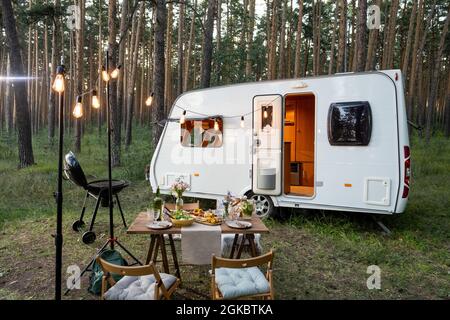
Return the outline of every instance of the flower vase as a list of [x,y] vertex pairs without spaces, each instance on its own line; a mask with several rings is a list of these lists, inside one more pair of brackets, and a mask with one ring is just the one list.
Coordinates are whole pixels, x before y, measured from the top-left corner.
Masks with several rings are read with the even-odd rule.
[[178,210],[182,210],[183,208],[184,201],[183,200],[181,195],[177,195],[176,201],[175,204],[175,209]]

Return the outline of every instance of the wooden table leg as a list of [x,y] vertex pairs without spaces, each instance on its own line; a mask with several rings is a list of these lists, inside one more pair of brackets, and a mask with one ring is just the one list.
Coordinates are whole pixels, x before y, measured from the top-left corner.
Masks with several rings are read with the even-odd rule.
[[155,247],[155,235],[151,235],[150,238],[150,244],[146,260],[146,264],[149,264],[152,259],[154,247]]
[[161,238],[160,240],[161,236],[159,235],[156,236],[156,241],[153,257],[152,259],[154,264],[156,265],[158,253],[159,252],[159,248],[161,244]]
[[230,257],[228,258],[233,259],[234,255],[235,249],[237,245],[239,235],[237,234],[235,234],[231,250]]
[[170,274],[169,267],[169,265],[167,255],[167,251],[166,251],[164,235],[161,235],[160,238],[161,243],[160,243],[162,259],[164,270],[165,273]]
[[173,260],[176,273],[176,276],[181,280],[180,268],[179,267],[176,251],[174,242],[173,237],[170,233],[169,236],[169,241],[171,249],[172,257]]
[[242,240],[239,247],[237,254],[236,259],[240,259],[243,249],[245,245],[246,236],[243,233],[242,238]]
[[246,236],[249,242],[250,249],[252,257],[256,257],[257,256],[257,252],[256,247],[255,238],[254,234],[247,234]]

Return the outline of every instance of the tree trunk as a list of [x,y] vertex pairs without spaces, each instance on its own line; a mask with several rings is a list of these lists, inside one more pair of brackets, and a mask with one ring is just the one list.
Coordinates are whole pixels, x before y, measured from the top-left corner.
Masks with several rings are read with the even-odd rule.
[[353,64],[353,71],[360,72],[364,71],[366,59],[366,31],[367,9],[367,0],[358,0],[358,11],[357,30],[355,44],[355,48]]
[[276,77],[276,51],[277,35],[276,33],[278,21],[277,17],[278,15],[278,0],[273,0],[272,5],[271,25],[270,32],[270,36],[268,44],[269,51],[268,58],[268,79],[273,81]]
[[128,26],[128,20],[130,1],[128,0],[122,0],[122,8],[120,26],[120,36],[121,42],[119,45],[119,61],[118,63],[121,67],[119,71],[119,75],[117,81],[117,99],[119,116],[119,122],[122,123],[123,121],[123,111],[125,108],[126,104],[124,96],[125,96],[125,87],[124,83],[128,80],[125,73],[126,66],[125,55],[127,42]]
[[332,37],[330,47],[330,60],[328,68],[328,74],[331,75],[335,69],[334,68],[335,50],[336,40],[337,24],[338,20],[337,9],[337,1],[335,1],[336,7],[335,5],[334,18],[332,33]]
[[448,72],[447,86],[446,89],[445,96],[446,98],[445,103],[444,122],[444,133],[447,138],[450,138],[450,72]]
[[172,24],[173,16],[173,4],[169,2],[168,6],[167,21],[166,44],[165,51],[166,49],[165,58],[165,106],[166,110],[165,111],[166,115],[168,114],[172,100],[173,102],[172,95],[173,91],[172,82],[172,55],[173,50],[172,45],[172,38],[173,22]]
[[[23,168],[34,164],[34,159],[32,146],[31,129],[30,117],[27,99],[26,82],[20,81],[13,81],[14,87],[14,92],[16,104],[16,124],[18,131],[18,142],[19,168]],[[5,32],[9,49],[11,75],[20,76],[26,76],[23,65],[21,49],[16,27],[16,21],[11,2],[11,0],[1,0],[2,15]]]
[[[221,37],[222,25],[221,19],[222,13],[222,0],[217,0],[217,14],[216,35],[216,51],[220,53],[222,48],[222,42],[221,44],[222,35]],[[222,63],[221,59],[216,59],[215,63],[216,65],[216,84],[220,84],[222,79],[221,75]]]
[[213,48],[213,37],[214,21],[216,6],[216,0],[208,1],[207,15],[205,24],[204,39],[204,44],[202,58],[201,88],[205,88],[210,87],[211,72],[211,68]]
[[345,57],[346,45],[347,21],[346,17],[347,9],[347,0],[338,0],[339,12],[339,37],[338,54],[336,70],[338,72],[345,72]]
[[406,43],[406,46],[403,58],[402,67],[402,72],[405,78],[405,82],[406,82],[408,75],[408,71],[410,58],[410,54],[412,42],[414,27],[415,22],[416,20],[417,4],[418,0],[413,0],[413,5],[411,13],[409,19],[410,19],[409,24]]
[[312,16],[313,22],[313,74],[315,75],[319,75],[320,71],[320,48],[321,44],[320,37],[321,31],[320,29],[321,25],[320,21],[321,9],[321,0],[317,0],[313,2],[313,18]]
[[156,0],[156,13],[155,32],[154,59],[153,80],[154,78],[153,89],[154,96],[152,112],[153,119],[152,124],[153,142],[152,144],[155,149],[157,145],[163,129],[159,124],[160,121],[164,119],[164,92],[165,76],[164,59],[165,37],[165,33],[167,25],[166,21],[167,19],[167,12],[164,0]]
[[[9,136],[12,132],[13,128],[13,114],[14,100],[13,91],[14,89],[10,80],[7,80],[5,84],[6,88],[5,89],[5,103],[4,105],[6,125],[6,130]],[[10,66],[10,58],[8,54],[6,52],[7,57],[6,68],[6,72],[8,79],[11,75]]]
[[429,97],[427,110],[426,125],[425,136],[427,144],[430,142],[432,131],[432,121],[433,123],[432,115],[435,108],[437,92],[439,87],[439,72],[441,67],[441,63],[445,46],[445,42],[448,30],[449,23],[450,17],[450,6],[447,11],[447,15],[443,29],[441,33],[441,38],[439,44],[439,46],[435,60],[432,68],[431,64],[429,67],[433,69],[432,73],[432,77],[430,85],[430,93]]
[[294,72],[294,76],[295,78],[299,78],[301,73],[301,44],[302,36],[301,38],[302,30],[303,8],[303,0],[298,0],[299,11],[298,18],[297,28],[296,41],[295,59]]
[[[377,46],[378,46],[379,30],[378,28],[374,28],[369,31],[369,39],[368,44],[367,57],[365,66],[365,70],[368,71],[373,70],[375,66],[375,61]],[[377,0],[375,4],[381,9],[381,5],[382,1],[381,0]]]
[[285,40],[286,34],[286,18],[287,4],[287,0],[283,0],[281,6],[282,4],[281,21],[281,28],[279,46],[279,63],[278,78],[281,79],[285,79],[286,77],[286,38]]
[[[85,4],[84,0],[78,0],[78,5],[80,9],[80,24],[81,28],[76,33],[76,41],[77,61],[76,72],[77,76],[76,81],[77,81],[76,90],[77,95],[82,95],[83,91],[84,63],[83,59],[84,53],[84,30]],[[85,115],[81,118],[75,119],[75,142],[74,146],[75,152],[79,153],[81,150],[81,139],[82,121]],[[86,106],[83,100],[83,105]]]
[[[110,108],[111,134],[112,141],[111,150],[111,163],[114,167],[120,165],[121,131],[121,125],[119,107],[117,103],[117,81],[109,81],[109,92],[110,106],[106,106]],[[108,29],[109,33],[108,40],[108,58],[110,71],[115,69],[117,64],[117,51],[116,28],[117,6],[116,0],[109,0],[108,11]]]
[[177,56],[178,54],[177,77],[177,96],[181,95],[183,91],[183,77],[184,55],[184,37],[185,29],[184,31],[185,25],[185,5],[182,1],[179,6],[179,10],[178,37],[178,43],[177,47],[178,51]]
[[387,27],[385,40],[383,53],[382,64],[382,68],[383,70],[387,69],[391,69],[393,66],[394,48],[395,42],[395,38],[397,19],[397,13],[399,5],[399,0],[393,0],[391,3],[391,7],[389,17],[389,22]]
[[249,15],[248,19],[249,23],[247,37],[247,49],[246,60],[245,75],[246,79],[250,78],[252,74],[252,53],[251,55],[252,50],[253,34],[254,30],[255,18],[255,0],[249,0]]
[[197,6],[197,0],[195,0],[194,3],[193,12],[191,20],[190,31],[188,43],[187,48],[186,59],[185,63],[186,63],[184,71],[183,91],[186,91],[190,88],[188,87],[189,81],[189,74],[191,59],[193,48],[193,46],[195,42],[195,14]]
[[433,19],[436,4],[436,0],[434,0],[430,11],[428,16],[426,20],[427,24],[424,31],[421,37],[421,30],[422,24],[420,23],[424,8],[424,0],[419,7],[418,22],[416,25],[415,41],[414,45],[411,68],[408,94],[407,99],[407,103],[408,119],[413,119],[413,114],[414,92],[416,85],[416,77],[417,61],[422,54],[425,45],[425,41]]
[[139,9],[139,18],[137,18],[137,24],[135,33],[134,42],[130,42],[131,54],[131,64],[128,71],[130,76],[129,78],[129,82],[127,86],[127,111],[126,124],[125,145],[127,148],[131,145],[132,139],[132,129],[134,109],[137,104],[136,94],[135,90],[136,86],[137,72],[137,67],[139,56],[139,47],[141,40],[144,22],[145,12],[145,3],[141,1]]
[[349,46],[349,52],[350,52],[348,64],[348,69],[351,69],[353,65],[353,60],[355,53],[355,49],[356,21],[356,0],[351,0],[351,4],[352,12],[350,24],[351,24],[351,29],[349,32],[351,31],[351,35],[349,37],[350,41]]

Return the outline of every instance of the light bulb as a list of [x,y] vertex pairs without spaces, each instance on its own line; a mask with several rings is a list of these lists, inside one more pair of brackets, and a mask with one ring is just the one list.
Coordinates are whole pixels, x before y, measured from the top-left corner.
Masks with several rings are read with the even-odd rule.
[[240,124],[241,128],[244,128],[245,127],[244,116],[243,117],[242,115]]
[[102,79],[106,82],[108,82],[110,79],[110,77],[107,71],[103,66],[102,68]]
[[264,113],[263,114],[264,118],[268,118],[268,113],[266,107],[264,107]]
[[119,75],[119,71],[121,67],[121,65],[117,66],[111,73],[111,77],[112,79],[116,79]]
[[80,119],[83,115],[83,107],[82,103],[81,96],[78,96],[77,101],[73,110],[73,116],[78,119],[79,117]]
[[97,95],[97,91],[95,90],[93,90],[92,97],[92,107],[96,109],[99,109],[100,107],[100,102]]
[[186,119],[185,120],[186,110],[184,110],[182,116],[180,118],[180,124],[184,124]]
[[63,74],[57,74],[53,83],[52,88],[55,91],[59,93],[60,93],[64,92],[65,88],[64,78]]
[[219,129],[219,124],[216,118],[214,124],[214,129],[215,131],[219,131],[220,127]]
[[153,95],[155,94],[151,93],[150,96],[149,95],[145,102],[146,106],[150,107],[152,105],[153,99]]

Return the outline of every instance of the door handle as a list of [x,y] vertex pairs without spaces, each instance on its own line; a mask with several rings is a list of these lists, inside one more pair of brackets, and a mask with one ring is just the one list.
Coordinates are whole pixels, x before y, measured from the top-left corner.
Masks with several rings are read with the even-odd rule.
[[259,147],[261,143],[261,140],[257,138],[257,139],[254,140],[255,142],[256,147]]

